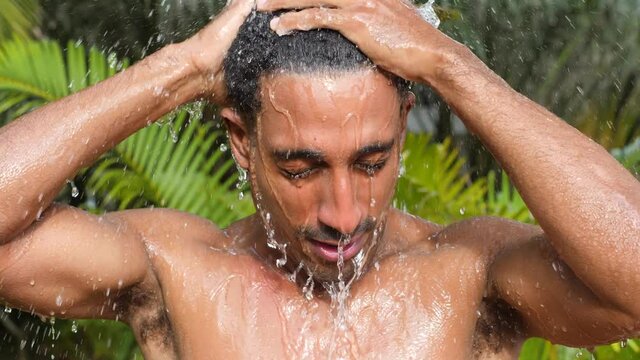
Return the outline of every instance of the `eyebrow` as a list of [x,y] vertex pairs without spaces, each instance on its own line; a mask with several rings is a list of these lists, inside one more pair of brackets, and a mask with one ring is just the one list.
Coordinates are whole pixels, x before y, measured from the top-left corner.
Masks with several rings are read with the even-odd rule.
[[303,160],[311,160],[319,162],[323,161],[324,157],[321,152],[309,149],[290,149],[286,150],[277,150],[273,151],[274,158],[278,161]]
[[[276,161],[306,160],[310,160],[316,162],[324,162],[324,156],[322,152],[310,149],[287,149],[285,150],[273,150],[273,156]],[[364,156],[377,153],[387,153],[392,149],[395,143],[395,139],[385,142],[378,142],[362,147],[355,153],[354,158],[358,158]]]
[[395,143],[395,139],[385,142],[379,142],[368,145],[362,148],[357,151],[355,157],[357,158],[368,155],[376,153],[388,153],[393,147]]

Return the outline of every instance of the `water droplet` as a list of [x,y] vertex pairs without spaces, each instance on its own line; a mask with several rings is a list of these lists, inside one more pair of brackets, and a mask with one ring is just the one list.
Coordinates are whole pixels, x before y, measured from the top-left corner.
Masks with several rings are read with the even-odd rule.
[[12,309],[11,307],[5,306],[4,311],[6,313],[12,313]]
[[35,280],[32,279],[29,283],[30,286],[35,286]]
[[459,209],[460,214],[463,215],[464,215],[466,211],[467,210],[463,207]]
[[228,147],[226,143],[224,143],[220,145],[219,150],[222,152],[226,152],[228,149]]
[[74,321],[76,320],[72,321],[71,330],[72,333],[77,333],[78,331],[78,326],[76,321]]
[[174,144],[178,142],[179,138],[177,133],[172,123],[169,123],[169,130],[171,138],[171,139]]
[[240,191],[238,195],[238,199],[241,201],[243,200],[245,195],[243,191]]
[[370,203],[370,207],[373,208],[374,208],[376,204],[376,200],[373,198],[371,198]]
[[398,178],[399,178],[403,177],[406,173],[406,169],[404,159],[402,154],[400,154],[400,164],[398,174]]
[[107,57],[107,61],[110,68],[116,68],[118,64],[117,65],[118,61],[117,56],[115,53],[109,53]]
[[625,348],[627,346],[628,340],[626,339],[624,339],[620,341],[620,346],[621,348]]
[[42,207],[40,207],[36,215],[36,221],[38,221],[42,220],[42,215],[44,211],[44,208]]
[[60,293],[56,298],[56,302],[55,300],[57,306],[60,307],[61,307],[63,302],[63,299]]
[[238,166],[237,169],[239,173],[237,185],[236,183],[236,189],[241,190],[246,186],[248,179],[248,173],[245,169]]

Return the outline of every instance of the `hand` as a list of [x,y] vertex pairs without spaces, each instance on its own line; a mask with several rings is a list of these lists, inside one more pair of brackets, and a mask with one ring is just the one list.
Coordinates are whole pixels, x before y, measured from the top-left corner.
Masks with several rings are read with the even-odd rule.
[[230,0],[226,8],[208,25],[191,38],[181,44],[184,48],[202,80],[204,87],[202,96],[217,104],[223,104],[226,100],[226,90],[224,85],[223,62],[226,54],[237,34],[240,27],[254,8],[255,0]]
[[338,31],[355,44],[376,64],[386,70],[408,80],[429,82],[434,77],[443,58],[449,49],[455,49],[458,44],[427,23],[419,14],[417,8],[407,1],[400,0],[257,0],[257,11],[298,10],[285,13],[272,21],[271,28],[279,34],[284,35],[296,30],[304,31],[316,28],[326,28]]

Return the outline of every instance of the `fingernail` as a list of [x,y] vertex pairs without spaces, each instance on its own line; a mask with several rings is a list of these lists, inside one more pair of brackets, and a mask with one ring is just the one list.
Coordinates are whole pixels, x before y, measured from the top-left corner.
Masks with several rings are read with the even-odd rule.
[[270,22],[270,28],[274,31],[278,31],[276,30],[278,26],[280,21],[279,17],[274,17]]

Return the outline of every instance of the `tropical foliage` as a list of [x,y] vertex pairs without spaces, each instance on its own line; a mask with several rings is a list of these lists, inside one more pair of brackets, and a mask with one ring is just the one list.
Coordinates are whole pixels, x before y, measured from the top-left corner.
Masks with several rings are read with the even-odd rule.
[[31,37],[40,21],[40,8],[36,0],[0,0],[0,41],[7,38],[16,38],[27,39]]
[[[640,57],[638,10],[632,2],[574,1],[564,4],[532,0],[516,3],[505,1],[443,1],[438,11],[448,19],[444,30],[468,44],[515,87],[550,107],[607,147],[617,147],[612,152],[621,163],[637,175],[640,168],[640,87],[636,86]],[[91,0],[41,1],[52,20],[40,25],[41,9],[35,0],[0,0],[0,126],[31,110],[103,80],[128,66],[128,61],[112,52],[105,53],[96,47],[84,47],[83,42],[133,54],[135,59],[166,41],[185,37],[205,21],[207,16],[220,8],[221,2],[151,0],[128,6],[129,2]],[[82,171],[60,194],[59,199],[94,212],[139,207],[166,206],[198,214],[223,226],[253,211],[249,197],[242,198],[237,188],[238,176],[226,147],[224,135],[214,118],[215,110],[200,102],[179,109],[121,143],[91,167]],[[479,150],[453,146],[461,141],[450,137],[450,127],[438,126],[437,141],[426,135],[409,134],[403,154],[404,167],[395,202],[398,207],[436,222],[449,223],[471,216],[496,215],[533,223],[534,219],[504,173],[497,168],[480,169]],[[124,325],[105,321],[42,321],[27,314],[8,309],[0,317],[4,336],[0,344],[0,358],[23,358],[124,359],[141,358],[133,336]],[[553,345],[541,339],[531,339],[523,348],[521,359],[586,359],[592,356],[588,351]],[[598,348],[592,354],[598,359],[640,359],[640,341],[630,341]],[[439,123],[451,122],[452,114],[428,89],[418,88],[417,92],[424,103],[439,106]],[[98,27],[92,23],[74,27],[74,18],[64,8],[79,12],[78,18],[86,18],[107,12],[120,15],[103,17]],[[65,48],[56,40],[33,40],[41,30],[68,40]],[[191,14],[199,18],[192,21],[175,14]],[[607,30],[613,16],[617,16],[614,31]],[[103,43],[117,38],[121,45]],[[117,21],[124,16],[128,20],[122,25]],[[589,42],[577,41],[588,37],[593,39]],[[180,11],[169,11],[170,4]],[[463,142],[474,143],[467,137]]]

